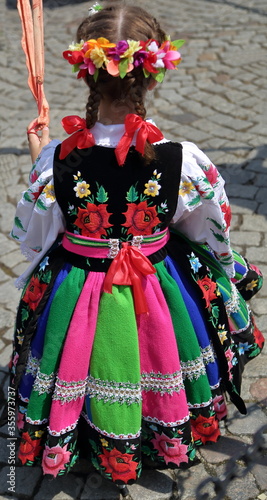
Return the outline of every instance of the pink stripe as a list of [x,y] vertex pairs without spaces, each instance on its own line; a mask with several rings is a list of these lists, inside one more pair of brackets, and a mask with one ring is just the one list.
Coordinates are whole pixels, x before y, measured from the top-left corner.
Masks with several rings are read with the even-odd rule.
[[[103,243],[103,239],[99,239],[89,238],[78,235],[76,235],[66,231],[63,238],[62,243],[63,248],[70,252],[89,258],[107,258],[110,248],[104,247],[93,247],[81,245],[72,242],[67,238],[66,234],[73,236],[85,241],[91,241],[96,242]],[[169,238],[169,233],[168,233],[156,242],[146,243],[145,236],[141,246],[141,250],[144,255],[148,256],[154,253],[165,246]],[[165,231],[156,234],[160,235],[165,233]]]
[[[141,371],[143,373],[151,373],[172,374],[180,370],[180,364],[176,338],[169,310],[158,280],[155,275],[150,275],[143,282],[144,290],[147,301],[149,311],[148,315],[139,315],[137,319],[139,339]],[[158,393],[143,391],[144,398],[142,412],[145,417],[155,417],[161,420],[172,422],[185,418],[188,414],[188,410],[185,392],[182,388],[179,393],[167,394],[162,396]]]
[[[85,283],[76,306],[70,325],[63,351],[58,374],[58,378],[67,382],[85,380],[88,375],[88,372],[95,332],[101,291],[102,290],[105,273],[100,273],[90,272]],[[50,429],[59,432],[63,429],[73,424],[79,418],[85,397],[81,397],[77,399],[63,404],[61,401],[53,400],[50,415]]]

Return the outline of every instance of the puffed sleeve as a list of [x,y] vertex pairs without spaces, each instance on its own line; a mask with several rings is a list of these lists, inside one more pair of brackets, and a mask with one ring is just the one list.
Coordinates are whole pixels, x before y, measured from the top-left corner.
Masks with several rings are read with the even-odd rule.
[[55,149],[59,142],[54,140],[44,147],[41,153],[34,164],[29,177],[29,188],[22,193],[22,197],[18,203],[13,226],[10,236],[15,240],[20,243],[21,250],[28,260],[32,262],[26,271],[16,281],[16,286],[20,288],[24,285],[28,277],[54,243],[60,233],[64,232],[65,226],[65,221],[60,208],[56,200],[54,192],[53,173],[53,161]]
[[213,253],[230,277],[234,276],[234,261],[229,236],[229,230],[231,218],[231,211],[224,187],[224,181],[217,169],[210,160],[195,144],[188,142],[183,142],[183,158],[181,180],[177,208],[175,214],[171,223],[171,227],[183,234],[192,241],[203,244],[207,244]]

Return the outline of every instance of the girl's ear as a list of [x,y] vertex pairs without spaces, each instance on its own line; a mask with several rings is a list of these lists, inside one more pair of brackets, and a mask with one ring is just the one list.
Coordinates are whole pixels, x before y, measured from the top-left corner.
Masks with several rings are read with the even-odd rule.
[[147,88],[148,90],[152,91],[156,86],[158,82],[154,79],[152,79]]

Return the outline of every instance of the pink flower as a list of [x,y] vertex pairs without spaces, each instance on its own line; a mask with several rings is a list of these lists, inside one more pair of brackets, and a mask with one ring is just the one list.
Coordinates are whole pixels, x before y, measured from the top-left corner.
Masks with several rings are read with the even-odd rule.
[[224,418],[227,414],[227,407],[224,399],[222,395],[217,395],[213,400],[214,409],[216,413],[218,420],[220,420]]
[[181,444],[182,440],[181,438],[170,438],[163,433],[161,435],[155,432],[154,433],[156,438],[152,440],[153,445],[158,451],[159,456],[162,456],[167,465],[170,462],[175,463],[178,467],[182,461],[188,463],[188,456],[186,455],[187,451],[187,445]]
[[24,425],[24,414],[20,412],[18,412],[17,419],[17,427],[19,430],[23,429]]
[[216,168],[213,164],[210,164],[210,165],[207,171],[205,171],[205,174],[211,185],[214,186],[217,181],[218,177],[218,172]]
[[51,448],[46,445],[44,450],[42,464],[43,470],[45,474],[52,474],[55,478],[60,470],[64,469],[65,464],[69,462],[71,454],[71,452],[67,451],[67,444],[63,447],[57,446]]
[[80,69],[87,69],[89,74],[92,75],[95,73],[96,69],[96,67],[92,61],[88,58],[84,58],[84,63],[80,65]]
[[228,364],[228,368],[229,380],[233,379],[232,378],[231,370],[233,367],[232,360],[234,356],[234,354],[229,347],[226,352],[225,350],[225,354]]

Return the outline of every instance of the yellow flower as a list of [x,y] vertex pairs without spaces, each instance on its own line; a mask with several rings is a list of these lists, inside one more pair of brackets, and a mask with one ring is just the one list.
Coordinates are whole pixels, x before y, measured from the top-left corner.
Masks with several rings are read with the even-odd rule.
[[161,187],[158,183],[157,181],[149,180],[148,183],[145,184],[146,189],[144,190],[144,194],[154,197],[159,194],[159,189],[160,191]]
[[224,341],[227,340],[227,330],[225,330],[225,325],[218,325],[218,333],[220,340],[220,341],[222,345]]
[[39,431],[35,431],[34,435],[36,436],[34,437],[41,438],[44,432],[43,430],[37,430]]
[[22,345],[24,337],[22,329],[17,329],[17,333],[16,337],[18,340],[18,344],[21,345]]
[[129,63],[133,63],[133,56],[141,47],[138,41],[131,40],[127,40],[129,46],[127,50],[120,56],[123,58],[129,58]]
[[76,197],[82,198],[91,194],[91,192],[89,189],[90,185],[85,182],[86,181],[80,181],[82,182],[77,182],[76,187],[73,188],[76,193]]
[[54,201],[55,200],[55,196],[54,187],[52,184],[47,184],[43,190],[43,192],[45,195],[45,197],[50,199]]
[[193,182],[183,181],[180,187],[179,191],[179,195],[181,195],[183,196],[190,193],[194,188]]
[[95,68],[100,68],[102,67],[104,63],[108,63],[108,59],[103,49],[97,46],[95,48],[91,50],[90,55],[90,59],[94,64],[97,67]]
[[258,280],[252,280],[251,282],[247,284],[245,289],[247,290],[245,291],[252,290],[257,286],[258,282]]
[[83,48],[84,42],[84,40],[81,40],[80,43],[76,43],[72,42],[73,43],[69,45],[69,50],[74,51],[79,51]]
[[108,445],[108,441],[105,439],[104,438],[100,439],[100,440],[103,447],[107,447]]
[[100,68],[102,67],[104,63],[108,63],[108,59],[106,55],[106,50],[109,48],[115,47],[117,45],[116,44],[109,42],[109,40],[103,37],[101,37],[96,40],[95,39],[91,39],[86,42],[87,46],[87,50],[85,54],[85,57],[90,59],[94,64],[96,68]]

